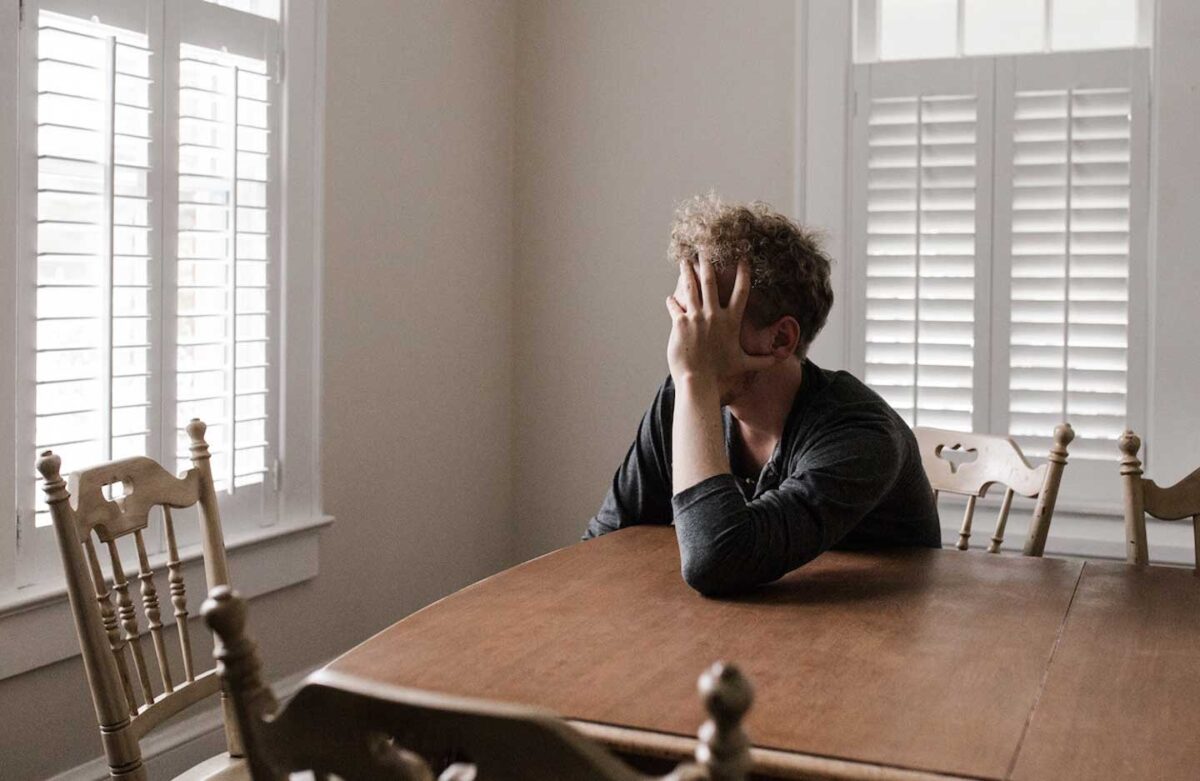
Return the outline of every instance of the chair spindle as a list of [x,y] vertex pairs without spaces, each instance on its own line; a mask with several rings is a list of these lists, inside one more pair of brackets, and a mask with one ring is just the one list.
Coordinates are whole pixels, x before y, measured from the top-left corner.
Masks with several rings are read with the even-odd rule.
[[1006,489],[998,516],[994,534],[987,549],[988,553],[999,553],[1003,542],[1006,526],[1014,495],[1014,491],[1011,487]]
[[162,506],[164,528],[168,547],[168,556],[167,563],[169,587],[180,644],[186,682],[190,683],[195,680],[193,658],[187,621],[188,617],[186,591],[170,507]]
[[98,604],[103,624],[116,665],[127,703],[127,709],[131,715],[136,715],[138,709],[124,652],[126,643],[120,631],[116,614],[111,598],[111,591],[103,574],[90,533],[84,540],[84,546],[95,589],[95,597]]
[[160,673],[164,693],[171,693],[174,689],[170,668],[162,631],[161,614],[156,588],[153,580],[153,576],[141,529],[133,532],[139,561],[139,578],[143,606],[147,621],[147,626],[151,636]]
[[962,525],[960,530],[959,537],[956,547],[960,550],[967,550],[972,526],[973,517],[976,501],[976,496],[970,494],[967,499]]
[[107,543],[111,559],[114,588],[117,593],[118,612],[126,640],[131,650],[134,664],[146,705],[153,704],[154,698],[147,667],[141,648],[139,628],[135,609],[129,593],[129,584],[125,574],[115,540]]

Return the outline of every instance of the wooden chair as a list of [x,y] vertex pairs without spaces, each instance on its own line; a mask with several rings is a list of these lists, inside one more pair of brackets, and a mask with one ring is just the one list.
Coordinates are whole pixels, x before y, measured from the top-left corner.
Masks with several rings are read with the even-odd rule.
[[[127,458],[71,473],[69,489],[60,474],[61,458],[46,450],[38,462],[62,557],[68,595],[112,780],[137,781],[147,778],[138,741],[152,729],[185,708],[219,691],[221,683],[215,669],[196,672],[189,638],[187,598],[171,510],[199,504],[204,564],[209,589],[228,583],[226,558],[204,424],[195,418],[187,425],[193,467],[177,479],[148,457]],[[159,597],[143,534],[154,506],[161,508],[167,550],[166,573],[182,659],[182,670],[172,667],[168,657]],[[186,774],[187,778],[236,777],[239,766],[244,771],[240,742],[229,705],[224,703],[228,754],[211,759]],[[125,568],[117,541],[131,536],[137,557],[137,579],[157,674],[151,669]],[[111,588],[103,573],[98,548],[106,549],[111,563]],[[125,494],[114,500],[105,499],[103,488],[121,482]]]
[[[346,781],[393,779],[400,781],[467,781],[477,778],[500,780],[643,781],[647,779],[549,713],[525,707],[436,694],[375,683],[327,670],[312,675],[282,710],[262,680],[256,646],[245,634],[246,606],[227,586],[213,590],[201,610],[215,635],[217,668],[233,703],[253,781],[281,781],[293,773],[311,771],[318,780],[335,776]],[[710,718],[701,728],[695,763],[685,763],[662,779],[730,781],[745,779],[750,763],[749,742],[740,724],[752,701],[752,688],[735,667],[717,663],[700,677],[699,689]]]
[[1063,422],[1054,429],[1054,439],[1047,462],[1035,468],[1030,465],[1017,444],[1010,437],[919,427],[914,428],[925,470],[935,493],[935,502],[942,492],[967,496],[963,520],[956,547],[961,551],[968,548],[977,497],[984,497],[993,484],[1002,484],[1006,487],[994,532],[987,549],[989,553],[999,553],[1014,494],[1037,499],[1030,527],[1023,549],[1024,556],[1039,556],[1043,554],[1064,468],[1067,462],[1067,447],[1075,435],[1070,425]]
[[1169,488],[1161,487],[1151,479],[1143,477],[1142,462],[1137,458],[1142,442],[1137,435],[1127,429],[1117,442],[1121,453],[1120,468],[1124,494],[1124,516],[1127,562],[1144,566],[1149,560],[1145,517],[1147,513],[1160,520],[1171,521],[1191,518],[1193,526],[1196,572],[1200,575],[1200,467]]

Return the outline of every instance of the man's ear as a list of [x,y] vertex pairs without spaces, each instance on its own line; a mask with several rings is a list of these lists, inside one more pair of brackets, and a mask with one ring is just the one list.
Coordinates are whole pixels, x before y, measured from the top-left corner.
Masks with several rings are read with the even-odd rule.
[[771,353],[781,360],[787,358],[794,354],[800,340],[800,328],[797,320],[789,315],[785,315],[775,322],[772,327],[773,332],[771,346]]

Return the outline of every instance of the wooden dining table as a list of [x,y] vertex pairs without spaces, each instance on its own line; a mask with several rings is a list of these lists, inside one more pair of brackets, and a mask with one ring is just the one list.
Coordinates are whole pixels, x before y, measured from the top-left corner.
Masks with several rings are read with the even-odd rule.
[[1075,559],[1033,558],[949,550],[831,551],[774,583],[737,598],[705,599],[683,583],[674,530],[642,525],[559,550],[487,578],[409,616],[333,661],[332,669],[388,684],[536,706],[558,713],[585,733],[626,756],[684,759],[694,750],[696,730],[705,718],[696,690],[697,675],[715,659],[736,663],[755,686],[755,700],[746,720],[756,777],[917,780],[922,779],[1200,779],[1200,577],[1190,570]]

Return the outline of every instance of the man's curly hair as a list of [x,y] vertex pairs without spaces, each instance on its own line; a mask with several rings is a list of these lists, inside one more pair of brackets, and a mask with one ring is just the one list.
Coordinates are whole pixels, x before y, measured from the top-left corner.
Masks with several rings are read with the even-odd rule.
[[801,334],[795,353],[802,357],[825,324],[834,300],[830,279],[831,262],[821,245],[818,234],[802,227],[761,201],[744,204],[722,202],[713,192],[684,201],[676,211],[671,233],[669,257],[673,263],[696,262],[702,250],[707,254],[716,270],[734,268],[744,258],[750,261],[752,286],[745,313],[756,327],[763,328],[788,315],[796,319]]

